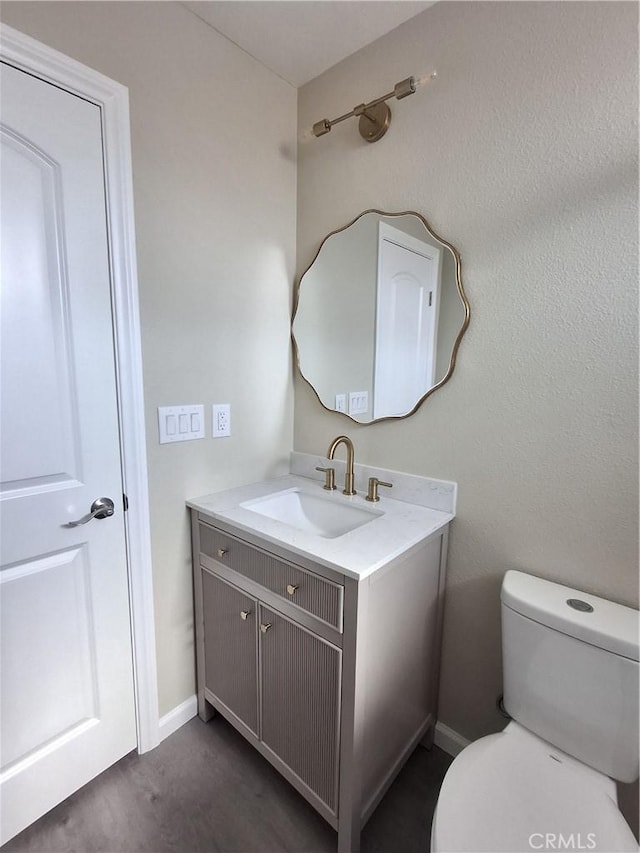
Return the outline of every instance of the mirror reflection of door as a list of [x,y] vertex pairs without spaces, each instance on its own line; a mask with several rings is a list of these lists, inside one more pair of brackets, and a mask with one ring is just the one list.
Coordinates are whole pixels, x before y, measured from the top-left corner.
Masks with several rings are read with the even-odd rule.
[[405,415],[411,411],[426,389],[434,385],[437,341],[437,326],[441,273],[441,250],[415,238],[384,222],[379,222],[378,262],[374,373],[373,418]]

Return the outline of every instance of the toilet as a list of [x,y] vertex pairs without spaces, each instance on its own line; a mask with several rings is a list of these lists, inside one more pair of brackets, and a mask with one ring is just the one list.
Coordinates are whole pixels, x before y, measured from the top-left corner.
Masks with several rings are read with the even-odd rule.
[[615,781],[632,782],[639,776],[639,614],[636,610],[517,571],[506,572],[501,593],[504,706],[512,720],[503,731],[474,741],[455,758],[445,777],[434,814],[431,839],[431,853],[489,853],[573,850],[624,853],[639,850],[632,832],[618,808]]

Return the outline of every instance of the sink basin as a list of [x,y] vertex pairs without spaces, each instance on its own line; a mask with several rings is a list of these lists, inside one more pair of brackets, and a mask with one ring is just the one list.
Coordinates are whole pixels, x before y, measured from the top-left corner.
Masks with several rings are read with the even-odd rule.
[[295,488],[241,503],[240,507],[288,525],[298,530],[326,538],[336,538],[376,519],[385,513],[353,506],[340,500],[313,494]]

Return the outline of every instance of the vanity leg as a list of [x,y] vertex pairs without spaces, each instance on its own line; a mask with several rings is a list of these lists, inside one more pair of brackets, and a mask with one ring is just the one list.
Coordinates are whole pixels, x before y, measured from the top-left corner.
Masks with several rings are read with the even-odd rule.
[[362,773],[366,676],[366,647],[361,643],[358,655],[358,636],[363,634],[368,609],[368,585],[358,583],[349,578],[345,578],[344,607],[344,624],[348,627],[343,636],[343,682],[341,712],[340,769],[338,823],[338,853],[359,853],[362,822]]
[[200,550],[198,513],[192,511],[191,516],[193,561],[194,565],[193,583],[195,635],[196,667],[197,697],[198,715],[203,722],[207,722],[215,715],[215,709],[205,698],[204,692],[205,678],[204,647],[204,611],[203,604],[202,571],[199,564],[198,555]]
[[210,721],[216,714],[215,708],[205,699],[203,693],[201,695],[201,691],[198,691],[198,716],[205,723]]
[[339,823],[338,834],[338,853],[360,853],[360,819],[343,822],[351,825],[345,826],[342,821]]
[[435,733],[435,726],[438,716],[440,673],[442,650],[442,643],[447,561],[449,532],[448,524],[444,529],[442,534],[439,567],[437,611],[433,634],[434,642],[434,663],[431,684],[429,708],[432,719],[432,738]]

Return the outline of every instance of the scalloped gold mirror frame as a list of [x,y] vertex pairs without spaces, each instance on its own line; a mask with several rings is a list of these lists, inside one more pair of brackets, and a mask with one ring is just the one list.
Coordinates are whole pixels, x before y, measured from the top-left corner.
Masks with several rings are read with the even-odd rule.
[[[461,263],[460,255],[456,248],[437,234],[431,227],[425,217],[415,211],[406,211],[391,213],[369,208],[345,225],[329,233],[322,241],[312,260],[300,277],[295,287],[291,329],[291,334],[296,365],[301,376],[313,391],[319,403],[325,410],[342,415],[351,421],[362,425],[366,425],[391,420],[400,420],[415,414],[427,398],[449,381],[453,373],[461,340],[469,324],[470,316],[470,307],[462,284]],[[349,413],[332,408],[322,396],[313,380],[314,376],[305,374],[302,365],[301,351],[305,346],[305,342],[299,340],[301,331],[296,338],[295,324],[297,319],[299,326],[302,315],[301,296],[303,282],[311,273],[330,240],[338,235],[346,236],[344,232],[356,225],[367,216],[379,217],[377,228],[381,228],[380,223],[400,223],[400,217],[414,217],[426,231],[427,236],[450,253],[448,264],[454,263],[449,286],[460,300],[461,314],[460,325],[452,345],[447,367],[442,377],[426,388],[409,410],[401,414],[392,414],[367,420],[360,420]],[[318,297],[320,307],[332,304],[332,310],[337,311],[341,322],[347,324],[349,332],[337,335],[338,340],[352,339],[351,331],[355,321],[360,320],[359,316],[349,318],[346,312],[340,314],[340,310],[326,294],[313,294]],[[329,342],[323,353],[319,346],[318,341],[314,342],[314,349],[318,351],[320,360],[335,347],[336,339],[334,326],[332,324],[333,343]],[[377,301],[377,276],[371,286],[372,300]],[[315,323],[311,323],[306,331],[300,330],[308,336],[309,328],[313,327],[315,333]],[[375,372],[375,354],[371,370]],[[376,271],[380,260],[376,259]],[[339,296],[334,301],[343,301]],[[355,258],[359,261],[360,256],[356,254]],[[442,266],[437,275],[441,276]],[[435,354],[433,368],[435,372]]]

